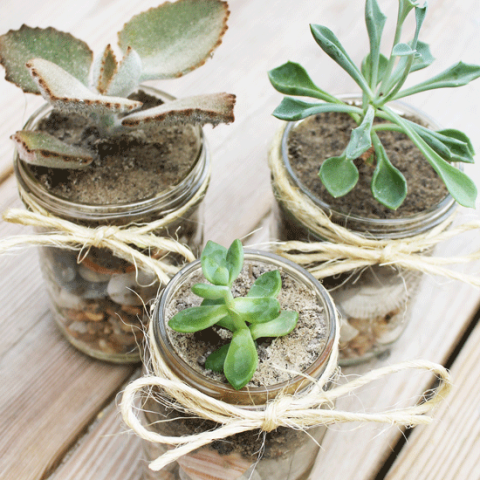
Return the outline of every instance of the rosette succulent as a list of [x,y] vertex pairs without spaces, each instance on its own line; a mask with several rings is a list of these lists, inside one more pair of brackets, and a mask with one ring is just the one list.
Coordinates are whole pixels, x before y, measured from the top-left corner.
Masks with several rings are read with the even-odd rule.
[[192,292],[203,299],[201,306],[189,308],[179,312],[170,319],[169,326],[176,331],[186,333],[194,333],[216,325],[232,332],[231,342],[219,348],[207,357],[205,367],[216,372],[224,373],[229,383],[237,390],[242,388],[250,381],[258,366],[258,357],[255,342],[260,337],[280,337],[289,334],[296,326],[299,315],[296,311],[281,310],[277,297],[283,287],[279,270],[269,271],[258,277],[245,297],[234,298],[231,291],[232,285],[242,270],[244,258],[242,243],[236,239],[228,249],[211,241],[206,244],[201,256],[202,273],[211,284],[201,283],[195,284],[192,288]]
[[[94,120],[100,132],[106,136],[114,136],[140,129],[150,131],[174,124],[215,124],[233,122],[234,95],[223,93],[187,97],[140,111],[142,103],[128,98],[142,81],[179,77],[204,64],[219,44],[227,28],[226,24],[229,13],[227,2],[219,0],[179,0],[174,3],[167,2],[131,18],[118,34],[118,41],[123,57],[119,62],[110,44],[94,60],[92,52],[87,44],[67,33],[51,28],[32,28],[24,25],[17,31],[12,30],[0,37],[0,63],[5,67],[7,80],[14,83],[27,93],[39,94],[58,111],[87,116]],[[92,151],[68,144],[42,131],[20,131],[11,137],[15,142],[22,160],[37,165],[56,168],[82,168],[94,161]]]
[[[474,152],[471,141],[463,132],[450,128],[437,131],[432,131],[397,114],[388,102],[433,89],[463,86],[480,76],[480,66],[459,62],[434,77],[405,89],[404,84],[409,74],[427,68],[434,60],[429,45],[419,40],[419,35],[427,10],[427,3],[422,6],[412,0],[398,0],[399,6],[394,41],[388,57],[381,54],[381,40],[386,18],[380,9],[377,0],[366,0],[365,18],[371,50],[364,58],[360,67],[354,63],[334,33],[323,25],[310,25],[312,34],[319,47],[349,74],[362,90],[362,101],[357,105],[348,104],[319,88],[311,79],[304,68],[296,63],[288,62],[269,72],[270,81],[277,91],[289,95],[310,97],[323,101],[319,103],[306,102],[290,97],[284,98],[273,114],[279,119],[293,121],[324,112],[341,112],[349,114],[358,125],[352,132],[350,141],[340,156],[326,159],[322,164],[319,173],[320,179],[333,198],[345,195],[354,188],[359,177],[359,173],[353,161],[360,157],[375,166],[371,187],[373,198],[390,209],[397,209],[403,202],[407,193],[407,184],[403,175],[391,162],[376,132],[384,130],[402,132],[409,137],[445,184],[448,190],[459,204],[474,208],[477,190],[472,180],[452,164],[458,162],[473,163]],[[415,15],[416,28],[412,38],[406,42],[402,41],[402,26],[411,12]],[[382,119],[384,123],[373,123],[376,118]]]

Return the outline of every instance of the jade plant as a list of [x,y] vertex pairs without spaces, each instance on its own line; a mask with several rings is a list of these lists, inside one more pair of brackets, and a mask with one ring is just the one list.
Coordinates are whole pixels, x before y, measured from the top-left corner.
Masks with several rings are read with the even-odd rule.
[[[463,86],[480,76],[480,66],[459,62],[434,77],[404,89],[404,84],[410,74],[428,67],[434,60],[428,44],[419,40],[419,35],[427,10],[427,4],[420,6],[412,0],[400,0],[393,44],[388,57],[381,53],[381,40],[386,18],[380,9],[377,0],[366,0],[365,19],[369,38],[370,50],[359,67],[354,63],[334,33],[325,26],[310,24],[312,35],[320,48],[351,76],[361,89],[363,99],[357,104],[348,104],[326,92],[316,85],[302,66],[296,63],[288,62],[270,71],[269,78],[275,89],[287,95],[310,97],[324,101],[320,103],[310,103],[286,96],[273,113],[278,119],[293,121],[324,112],[341,112],[349,114],[358,126],[352,130],[350,141],[340,156],[326,159],[321,165],[319,176],[327,190],[333,197],[344,196],[354,188],[359,178],[359,173],[353,161],[360,157],[375,166],[371,187],[373,197],[388,208],[395,210],[402,204],[407,194],[407,184],[403,175],[391,162],[376,132],[383,131],[401,132],[407,135],[440,177],[455,200],[463,206],[474,207],[477,191],[473,181],[452,163],[458,162],[473,163],[474,151],[470,139],[462,132],[451,128],[435,131],[426,128],[399,115],[389,103],[426,90]],[[413,37],[406,42],[402,41],[402,27],[410,12],[414,12],[416,27]],[[382,119],[383,123],[373,123],[376,118]]]
[[[17,85],[26,93],[39,94],[58,111],[87,116],[93,120],[101,133],[106,136],[115,136],[141,129],[150,131],[172,125],[192,123],[197,125],[233,122],[234,95],[223,93],[188,97],[165,103],[152,108],[141,110],[142,102],[127,98],[143,81],[179,77],[204,64],[219,44],[227,28],[226,24],[229,13],[227,3],[220,0],[180,0],[174,3],[167,2],[131,18],[118,34],[119,44],[123,57],[119,62],[110,44],[93,61],[93,54],[87,44],[67,33],[51,28],[32,28],[24,25],[17,31],[12,30],[0,37],[0,63],[5,67],[7,80]],[[22,160],[37,165],[58,168],[83,168],[93,161],[95,152],[68,144],[44,132],[21,131],[12,136]]]
[[279,337],[287,335],[295,328],[299,316],[297,312],[282,310],[277,298],[282,286],[279,270],[269,271],[257,277],[246,296],[234,298],[230,289],[242,270],[244,259],[243,247],[239,240],[235,240],[228,249],[209,240],[201,256],[202,275],[211,283],[199,283],[192,286],[193,293],[203,299],[201,305],[180,311],[170,319],[169,326],[175,331],[185,333],[194,333],[215,326],[229,330],[232,334],[231,341],[210,354],[206,359],[205,368],[224,374],[229,383],[237,390],[242,388],[251,380],[258,366],[258,356],[255,341],[262,337]]

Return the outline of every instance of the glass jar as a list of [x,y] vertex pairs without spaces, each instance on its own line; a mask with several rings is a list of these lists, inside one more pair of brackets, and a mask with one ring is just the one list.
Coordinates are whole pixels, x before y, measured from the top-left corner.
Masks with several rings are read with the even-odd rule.
[[[340,349],[339,364],[343,366],[364,362],[387,351],[403,332],[411,315],[412,304],[417,293],[422,274],[417,272],[391,266],[383,266],[375,265],[324,279],[323,284],[330,292],[341,317]],[[436,205],[424,211],[405,218],[381,219],[363,217],[358,215],[342,213],[315,195],[303,184],[295,173],[289,161],[288,152],[288,140],[290,131],[301,122],[287,122],[280,144],[281,160],[290,183],[319,208],[326,212],[332,221],[368,238],[375,240],[398,240],[428,232],[453,214],[457,205],[453,198],[449,194]],[[316,242],[325,240],[316,234],[302,221],[293,214],[287,203],[282,201],[282,194],[278,190],[273,179],[272,184],[276,200],[275,209],[275,222],[273,226],[272,237],[281,241],[293,241]],[[392,109],[403,115],[411,115],[419,118],[423,124],[435,130],[440,128],[436,123],[423,113],[401,102],[392,102]],[[359,96],[339,96],[346,102],[358,102]],[[431,250],[422,253],[431,256]]]
[[[188,454],[158,472],[154,472],[145,467],[144,478],[148,480],[168,479],[173,480],[249,480],[296,480],[307,479],[317,455],[327,427],[317,425],[306,432],[281,427],[269,433],[254,431],[236,435],[213,443]],[[178,355],[168,337],[166,326],[166,312],[179,289],[190,281],[191,277],[201,270],[201,263],[197,260],[182,269],[171,281],[161,295],[153,317],[155,342],[169,368],[185,383],[214,398],[249,409],[264,409],[267,401],[276,397],[279,393],[300,395],[311,383],[302,376],[296,376],[291,381],[263,387],[250,387],[237,391],[228,385],[212,379],[193,369]],[[327,326],[327,331],[323,349],[314,363],[302,373],[317,379],[322,376],[332,352],[336,318],[335,308],[327,291],[307,272],[295,264],[276,255],[246,250],[245,261],[282,268],[282,272],[314,293],[318,303],[323,309]],[[153,389],[142,405],[144,421],[148,428],[161,434],[170,436],[192,434],[216,428],[215,423],[182,412],[163,391]],[[169,447],[143,441],[147,461],[151,461],[167,451]],[[330,388],[330,383],[326,382],[326,388]]]
[[[153,272],[138,270],[131,264],[115,256],[108,249],[92,247],[79,253],[70,249],[51,247],[40,247],[40,266],[46,282],[54,318],[66,338],[79,350],[95,358],[117,363],[131,363],[140,361],[140,347],[142,343],[148,310],[147,306],[155,297],[160,286]],[[105,225],[123,226],[131,224],[145,224],[162,218],[180,208],[190,201],[204,184],[208,182],[210,158],[207,144],[201,127],[191,127],[198,142],[198,153],[188,174],[177,184],[145,200],[122,204],[91,205],[70,201],[48,192],[32,173],[27,164],[20,160],[16,151],[14,161],[15,174],[20,189],[25,191],[42,207],[55,216],[83,226],[94,228]],[[171,237],[189,246],[196,255],[203,242],[203,220],[202,195],[181,218],[174,219],[166,226],[154,232],[159,236]],[[48,104],[40,108],[27,122],[24,129],[33,130],[38,126],[39,121],[48,116],[52,109]],[[183,257],[165,252],[155,252],[153,256],[161,257],[162,261],[177,265],[181,263]],[[174,100],[172,96],[153,88],[141,86],[142,91],[166,101]],[[42,227],[37,232],[46,232]]]

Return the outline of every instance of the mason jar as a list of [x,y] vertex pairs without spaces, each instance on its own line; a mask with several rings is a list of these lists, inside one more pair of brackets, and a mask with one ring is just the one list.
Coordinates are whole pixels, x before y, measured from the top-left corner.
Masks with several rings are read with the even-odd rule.
[[[422,273],[390,265],[386,266],[375,265],[323,279],[324,286],[329,290],[341,317],[340,351],[339,362],[342,366],[361,363],[387,352],[402,334],[412,313],[412,305],[418,292]],[[303,196],[328,215],[331,221],[367,238],[380,241],[389,240],[400,240],[428,232],[454,214],[457,204],[449,193],[438,203],[432,207],[407,217],[386,219],[366,217],[340,211],[317,196],[298,178],[290,163],[288,153],[288,140],[291,131],[306,119],[295,122],[287,122],[281,137],[281,145],[274,145],[273,151],[279,152],[283,166],[289,182]],[[326,240],[314,232],[307,223],[297,218],[287,202],[283,200],[282,195],[273,178],[272,185],[276,201],[274,209],[274,221],[271,234],[274,239],[281,241],[319,242]],[[423,113],[401,102],[392,102],[392,107],[397,113],[416,117],[427,127],[436,130],[440,128],[435,122]],[[343,101],[355,103],[359,101],[359,96],[339,96]],[[432,255],[432,250],[422,252],[423,255]]]
[[[95,358],[117,363],[138,362],[145,328],[148,317],[148,306],[162,287],[153,272],[138,269],[127,261],[113,255],[109,249],[92,247],[78,252],[72,249],[56,247],[39,247],[40,265],[47,287],[53,315],[62,333],[79,350]],[[201,127],[187,127],[192,129],[192,136],[195,140],[195,158],[191,159],[193,166],[179,183],[144,200],[118,204],[87,204],[71,201],[49,192],[34,175],[29,165],[20,160],[17,151],[14,158],[14,169],[20,192],[24,191],[49,213],[57,217],[85,227],[140,225],[160,219],[182,207],[192,199],[202,186],[208,185],[209,178],[210,156]],[[173,218],[168,224],[154,232],[158,236],[169,237],[189,246],[196,256],[203,242],[203,193],[181,217]],[[27,122],[24,129],[35,130],[39,122],[52,112],[52,107],[47,104],[40,108]],[[144,250],[145,253],[173,265],[180,265],[183,259],[178,254]],[[151,87],[142,86],[139,90],[166,101],[174,100],[172,96]],[[37,228],[37,232],[46,233],[46,228]]]
[[[197,480],[201,479],[218,480],[296,480],[307,479],[312,469],[326,430],[326,426],[316,426],[304,431],[280,427],[268,433],[257,430],[236,435],[212,443],[185,455],[158,472],[151,471],[145,462],[144,479]],[[170,282],[160,297],[153,316],[154,342],[164,361],[172,371],[182,382],[213,398],[248,409],[264,409],[267,402],[280,394],[289,395],[302,395],[313,385],[305,376],[297,375],[288,381],[267,386],[247,387],[237,391],[227,384],[210,378],[193,368],[181,358],[169,338],[166,325],[169,305],[175,300],[176,293],[184,286],[190,284],[194,275],[201,271],[201,264],[198,260],[183,268]],[[316,379],[321,379],[332,354],[336,320],[336,312],[330,296],[320,283],[301,267],[279,256],[267,253],[245,250],[245,265],[249,262],[272,266],[314,293],[317,304],[322,307],[327,328],[323,346],[316,360],[302,373]],[[190,414],[175,404],[165,391],[155,388],[148,392],[147,398],[142,401],[143,420],[148,429],[167,436],[179,436],[207,431],[216,428],[217,424]],[[148,462],[157,458],[171,447],[143,441],[145,455]],[[330,379],[326,379],[324,389],[330,389]]]

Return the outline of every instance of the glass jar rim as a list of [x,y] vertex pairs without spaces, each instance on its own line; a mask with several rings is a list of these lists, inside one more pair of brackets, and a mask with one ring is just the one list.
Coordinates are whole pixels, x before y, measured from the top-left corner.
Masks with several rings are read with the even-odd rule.
[[[315,205],[336,218],[344,225],[350,222],[359,227],[347,227],[353,231],[362,234],[370,238],[379,239],[389,239],[404,238],[419,234],[436,226],[448,218],[457,208],[457,203],[449,193],[437,204],[423,211],[407,217],[387,219],[370,218],[343,212],[334,208],[311,192],[301,181],[293,170],[288,157],[288,137],[291,130],[307,119],[289,122],[288,121],[281,139],[281,152],[282,160],[289,176],[297,188],[312,201]],[[440,125],[430,117],[416,108],[401,101],[389,102],[395,110],[402,114],[410,114],[416,116],[435,129],[441,129]],[[357,102],[363,97],[359,94],[337,94],[337,98],[348,101]],[[463,171],[463,165],[454,164],[458,168]]]
[[317,301],[321,302],[324,314],[328,324],[328,334],[325,340],[325,344],[317,359],[303,372],[288,381],[268,386],[254,387],[247,387],[238,391],[226,383],[221,383],[201,374],[186,363],[176,352],[168,337],[164,315],[169,304],[183,278],[187,278],[195,272],[201,270],[201,261],[197,260],[183,267],[170,281],[157,302],[152,319],[153,323],[154,339],[165,360],[174,373],[187,383],[192,384],[203,393],[230,403],[245,405],[262,405],[268,400],[283,392],[294,392],[308,387],[312,383],[305,376],[320,377],[325,371],[329,359],[332,353],[336,331],[336,311],[333,301],[325,288],[308,272],[298,265],[278,255],[267,252],[245,249],[245,260],[259,262],[277,266],[297,281],[312,288],[316,291]]
[[[127,215],[142,215],[154,209],[161,209],[163,214],[167,214],[174,210],[180,204],[185,203],[194,196],[201,186],[207,180],[210,161],[210,151],[202,128],[197,126],[200,142],[199,152],[188,174],[178,183],[152,197],[139,201],[114,204],[90,204],[72,201],[60,197],[52,194],[42,187],[38,181],[28,170],[25,163],[21,162],[16,149],[14,156],[14,170],[17,180],[23,189],[31,194],[41,206],[61,216],[73,217],[88,220],[100,220]],[[47,102],[34,112],[24,125],[23,129],[29,129],[54,109]],[[137,89],[169,101],[176,99],[172,95],[150,86],[140,85]]]

